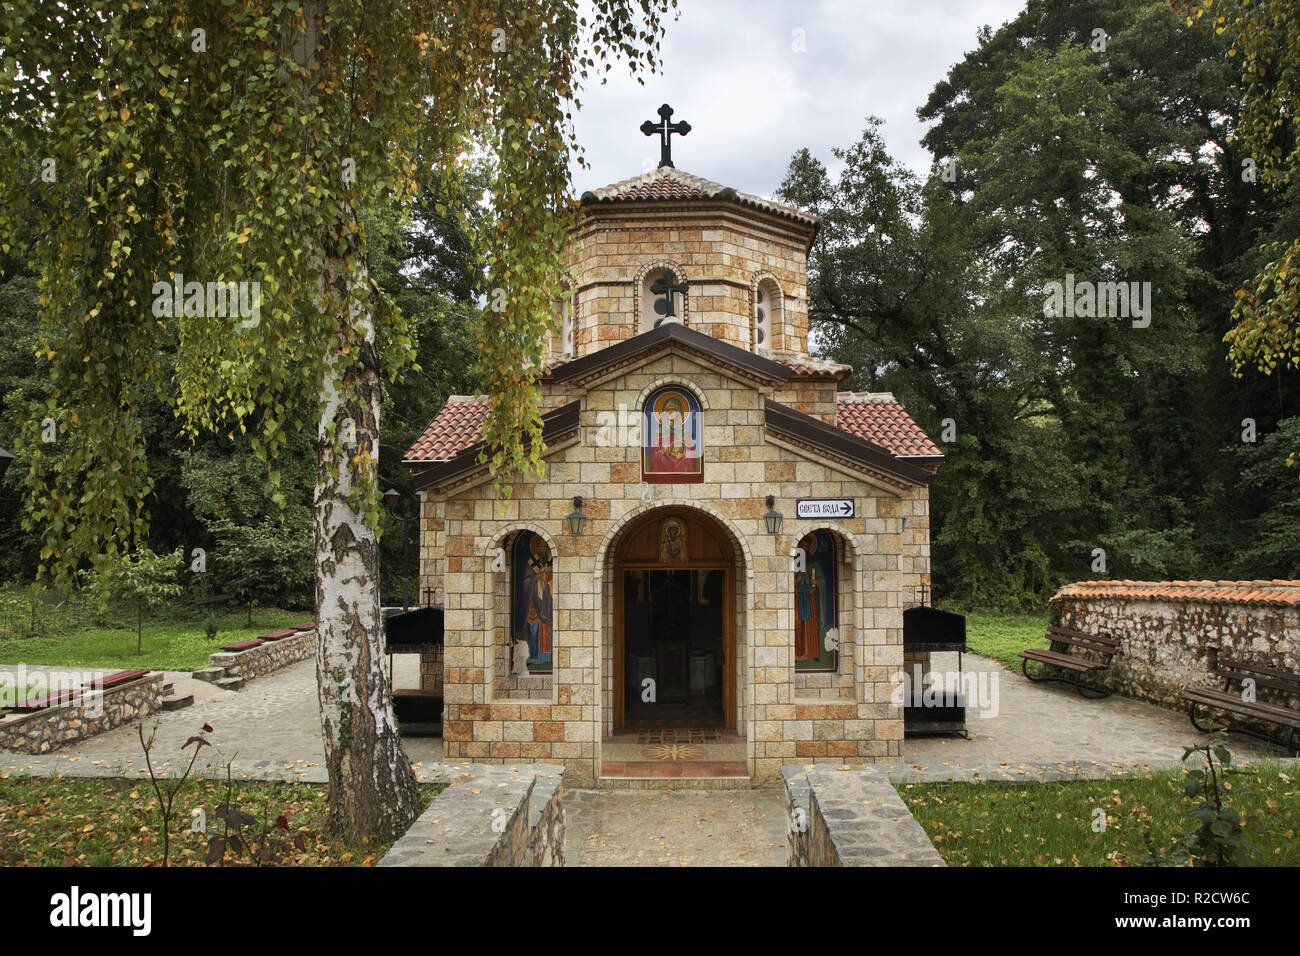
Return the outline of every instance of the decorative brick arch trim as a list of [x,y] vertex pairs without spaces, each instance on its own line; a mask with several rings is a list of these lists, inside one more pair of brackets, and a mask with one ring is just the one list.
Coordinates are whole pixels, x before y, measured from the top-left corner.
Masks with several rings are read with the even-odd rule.
[[693,383],[684,379],[672,377],[664,377],[658,379],[644,389],[639,395],[634,406],[638,413],[642,412],[649,396],[659,389],[668,386],[673,386],[683,388],[691,392],[699,402],[701,411],[709,411],[709,406],[704,391]]
[[[657,259],[646,263],[638,270],[633,281],[633,312],[637,333],[641,331],[640,327],[642,314],[642,290],[645,278],[653,271],[664,269],[671,269],[679,280],[685,279],[690,282],[685,269],[677,262],[666,259]],[[690,326],[690,296],[689,291],[682,296],[682,313],[679,317],[683,325]]]
[[816,530],[827,530],[836,533],[851,548],[852,560],[855,573],[859,570],[866,553],[866,548],[860,536],[848,530],[838,523],[830,520],[807,520],[798,524],[790,531],[791,539],[791,545],[790,556],[793,557],[793,550],[798,547],[798,542],[810,532]]
[[550,548],[553,556],[558,557],[561,553],[557,546],[556,539],[545,529],[533,523],[525,521],[517,521],[503,526],[497,530],[484,547],[484,554],[488,554],[497,547],[503,547],[505,539],[516,532],[525,530],[534,532],[544,539]]
[[754,572],[754,558],[746,538],[735,526],[732,520],[707,503],[685,498],[665,498],[645,502],[627,513],[618,524],[607,531],[596,551],[596,561],[593,573],[598,587],[605,577],[607,563],[612,553],[612,549],[629,525],[653,510],[669,507],[680,507],[705,513],[719,524],[732,540],[733,547],[739,550],[743,559],[746,583],[752,583]]

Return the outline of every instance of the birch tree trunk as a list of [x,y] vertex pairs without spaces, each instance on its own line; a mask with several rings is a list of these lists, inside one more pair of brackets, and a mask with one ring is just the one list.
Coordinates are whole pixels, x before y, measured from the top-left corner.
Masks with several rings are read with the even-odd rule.
[[351,271],[344,259],[325,260],[325,288],[335,291],[328,301],[345,303],[348,324],[358,333],[349,343],[346,328],[341,328],[322,380],[323,409],[317,436],[317,479],[314,495],[314,527],[318,689],[329,782],[330,825],[355,834],[401,835],[418,814],[419,802],[415,775],[403,750],[393,712],[391,688],[383,667],[378,539],[349,499],[356,467],[373,477],[378,461],[378,422],[381,392],[373,321],[362,301],[349,296],[350,286],[365,277],[364,263]]
[[[318,692],[329,785],[329,818],[332,828],[356,835],[400,836],[420,812],[415,775],[401,746],[383,661],[378,539],[350,499],[355,476],[374,486],[378,463],[378,425],[381,391],[374,324],[369,307],[370,294],[354,298],[353,291],[366,285],[366,263],[351,209],[341,204],[331,204],[326,234],[312,237],[317,244],[309,253],[317,264],[323,262],[323,293],[319,307],[342,312],[326,326],[337,329],[322,370],[321,393],[323,404],[317,435],[317,477],[313,500]],[[305,31],[293,37],[293,57],[303,67],[313,64],[323,23],[324,5],[305,4]]]

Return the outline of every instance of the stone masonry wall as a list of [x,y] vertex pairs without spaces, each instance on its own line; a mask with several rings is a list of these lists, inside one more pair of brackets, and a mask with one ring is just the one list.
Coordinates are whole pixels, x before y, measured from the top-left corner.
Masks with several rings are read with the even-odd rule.
[[[902,711],[890,702],[891,677],[902,665],[902,608],[929,579],[928,489],[857,477],[821,455],[795,448],[765,431],[762,389],[728,377],[672,349],[619,372],[585,394],[578,438],[550,448],[544,478],[515,480],[511,499],[498,501],[482,474],[422,495],[421,593],[429,587],[445,610],[445,758],[481,761],[544,760],[565,764],[569,779],[589,784],[598,774],[603,712],[610,707],[612,682],[602,678],[608,664],[607,587],[619,535],[629,522],[661,504],[696,508],[723,525],[738,554],[737,729],[748,740],[750,772],[756,783],[776,782],[783,764],[799,759],[862,763],[902,756]],[[490,572],[488,553],[525,527],[546,537],[554,555],[555,631],[554,675],[544,700],[502,694],[502,647],[509,618],[503,575]],[[694,386],[704,409],[705,483],[689,485],[641,483],[638,445],[598,446],[598,412],[637,407],[652,388],[670,381]],[[844,541],[847,565],[839,617],[853,632],[840,677],[809,683],[810,675],[795,676],[793,653],[794,594],[789,555],[802,536],[820,526],[830,529]],[[793,517],[798,497],[853,497],[858,516],[837,522],[800,522]],[[589,523],[581,537],[568,534],[563,523],[574,495],[583,495]],[[774,494],[786,518],[781,535],[768,535],[762,521],[766,494]]]
[[565,821],[563,802],[564,769],[556,766],[509,768],[469,765],[462,776],[436,797],[429,807],[380,861],[378,866],[462,866],[547,867],[564,865]]
[[788,819],[788,865],[794,867],[861,866],[942,866],[946,864],[880,767],[853,771],[823,767],[788,767],[783,770]]
[[1158,586],[1171,594],[1171,598],[1138,600],[1119,596],[1057,596],[1052,599],[1053,621],[1079,631],[1103,633],[1119,638],[1121,648],[1104,680],[1098,680],[1113,691],[1177,708],[1186,706],[1179,696],[1184,689],[1196,687],[1220,689],[1223,681],[1211,674],[1206,648],[1217,647],[1221,657],[1240,659],[1300,675],[1300,608],[1177,598],[1178,582],[1167,582]]
[[292,663],[312,657],[315,652],[316,630],[300,631],[293,636],[274,641],[269,641],[257,647],[237,652],[218,652],[210,655],[210,667],[225,667],[228,676],[251,679],[279,669]]
[[164,676],[161,672],[155,672],[135,681],[98,692],[102,696],[97,699],[74,701],[68,704],[29,713],[15,713],[0,718],[0,748],[23,753],[36,754],[51,752],[68,743],[98,734],[133,720],[145,717],[160,709]]
[[637,334],[641,313],[641,281],[647,268],[670,267],[691,286],[683,301],[684,323],[718,339],[751,350],[755,296],[760,280],[771,279],[780,287],[783,301],[780,317],[773,320],[771,349],[776,352],[805,353],[807,344],[806,277],[806,236],[778,217],[747,211],[743,215],[725,204],[705,203],[690,206],[677,202],[658,210],[609,207],[587,211],[572,247],[571,268],[577,292],[574,348],[578,357]]

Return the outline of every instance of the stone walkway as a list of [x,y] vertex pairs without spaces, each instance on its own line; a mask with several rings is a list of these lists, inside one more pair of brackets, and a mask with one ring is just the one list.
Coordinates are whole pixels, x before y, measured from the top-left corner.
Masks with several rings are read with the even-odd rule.
[[[982,695],[968,694],[967,725],[970,741],[955,736],[909,737],[904,744],[905,763],[890,768],[893,779],[1056,779],[1080,776],[1107,776],[1181,764],[1184,748],[1206,738],[1192,726],[1185,712],[1177,712],[1119,696],[1095,700],[1084,699],[1070,686],[1058,683],[1031,683],[1020,673],[1006,670],[996,661],[965,653],[962,670],[975,674],[975,689],[990,692]],[[1234,761],[1285,756],[1284,749],[1235,733],[1228,738]],[[934,670],[956,670],[956,654],[934,655]],[[994,705],[983,709],[990,716],[981,716],[980,702]]]
[[686,791],[661,790],[613,791],[565,790],[564,799],[566,817],[565,866],[786,866],[787,857],[787,821],[783,788],[773,787],[747,790]]
[[[1032,684],[993,661],[966,654],[965,670],[983,675],[988,698],[971,700],[967,724],[972,738],[908,738],[905,763],[881,767],[895,780],[980,779],[1058,779],[1076,776],[1106,776],[1179,764],[1185,746],[1202,739],[1184,715],[1120,697],[1086,701],[1064,684]],[[787,820],[780,786],[762,789],[703,791],[676,790],[566,791],[566,862],[571,865],[785,865]],[[235,775],[247,779],[292,779],[325,783],[314,661],[304,661],[257,680],[238,692],[224,691],[181,674],[169,674],[178,692],[195,694],[193,707],[158,715],[154,757],[158,769],[184,765],[180,746],[206,722],[214,728],[197,768],[216,774],[232,756]],[[124,777],[146,774],[136,726],[119,728],[53,754],[33,756],[0,751],[0,773]],[[403,743],[421,781],[435,781],[457,769],[442,763],[442,744],[438,738],[406,738]],[[1282,755],[1282,750],[1235,735],[1230,739],[1234,757],[1243,760]],[[396,658],[398,686],[415,686],[416,658]],[[981,718],[979,704],[995,703],[997,714]],[[956,665],[936,659],[935,669]]]
[[[185,767],[193,750],[181,751],[182,745],[206,723],[214,728],[207,736],[213,747],[204,749],[194,772],[223,773],[226,761],[233,758],[233,774],[244,779],[296,779],[306,782],[326,782],[314,660],[307,660],[255,680],[239,691],[226,691],[182,673],[166,673],[177,694],[194,694],[194,705],[181,710],[153,715],[143,722],[146,739],[157,721],[152,759],[156,770]],[[113,729],[50,754],[30,755],[0,751],[0,773],[124,777],[148,775],[136,724]],[[440,738],[407,736],[402,743],[421,779],[434,779],[437,774],[423,772],[443,759]],[[403,667],[403,655],[395,659],[398,686],[418,684]],[[417,658],[407,657],[408,666],[413,672]]]

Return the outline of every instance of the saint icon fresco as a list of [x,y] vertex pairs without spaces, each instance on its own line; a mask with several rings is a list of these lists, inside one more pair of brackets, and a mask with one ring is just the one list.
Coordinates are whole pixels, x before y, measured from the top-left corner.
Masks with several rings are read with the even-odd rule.
[[514,548],[514,572],[513,628],[516,639],[527,640],[528,648],[527,664],[531,669],[550,670],[552,661],[553,594],[552,590],[553,570],[550,550],[544,539],[532,532],[524,531],[518,535]]
[[703,479],[703,451],[701,437],[701,421],[698,403],[693,395],[681,388],[669,387],[657,391],[647,400],[643,413],[643,476],[646,480],[699,481]]
[[824,639],[826,632],[835,626],[835,542],[828,531],[818,530],[806,535],[799,544],[806,554],[806,570],[794,574],[795,605],[795,660],[797,669],[833,669],[836,665],[836,652],[827,648]]

